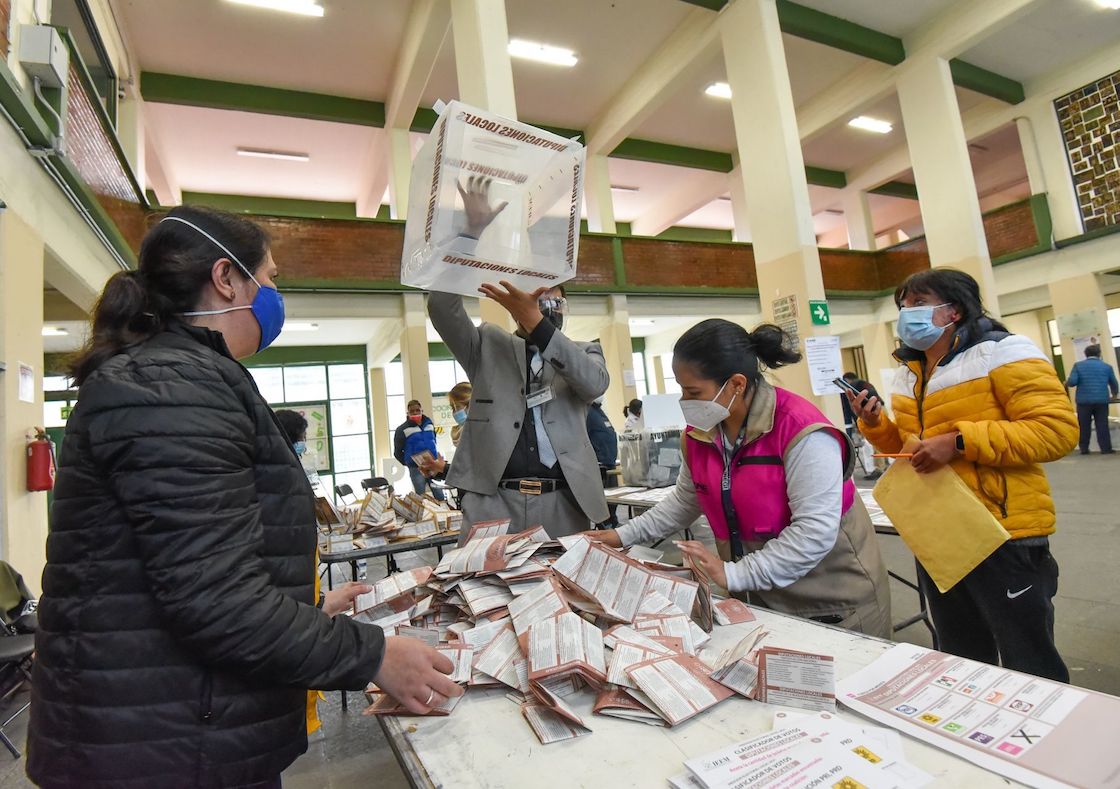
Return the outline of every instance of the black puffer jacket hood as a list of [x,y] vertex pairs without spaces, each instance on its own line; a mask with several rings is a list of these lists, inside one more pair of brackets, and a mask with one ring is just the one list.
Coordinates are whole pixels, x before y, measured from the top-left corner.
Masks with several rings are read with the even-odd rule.
[[332,620],[314,606],[315,502],[298,460],[246,370],[231,357],[220,334],[178,324],[171,329],[108,360],[83,385],[63,442],[43,583],[28,744],[28,776],[43,787],[209,787],[242,785],[274,779],[305,749],[305,689],[362,689],[379,668],[384,646],[382,630],[340,616]]

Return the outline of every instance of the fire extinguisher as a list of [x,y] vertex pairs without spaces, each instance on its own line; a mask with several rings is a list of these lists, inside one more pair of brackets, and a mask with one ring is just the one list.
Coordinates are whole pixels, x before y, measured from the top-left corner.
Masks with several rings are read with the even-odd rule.
[[54,446],[44,429],[36,427],[36,438],[28,442],[27,451],[27,491],[48,491],[53,489],[56,475],[56,469],[54,453]]

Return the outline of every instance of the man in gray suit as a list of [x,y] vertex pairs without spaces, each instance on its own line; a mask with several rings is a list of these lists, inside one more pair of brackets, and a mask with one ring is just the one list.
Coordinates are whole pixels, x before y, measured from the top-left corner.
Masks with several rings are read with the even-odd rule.
[[514,335],[488,322],[476,328],[465,311],[461,295],[432,292],[427,303],[432,323],[473,383],[472,401],[447,482],[461,491],[465,533],[474,522],[511,517],[513,533],[540,523],[553,538],[576,533],[607,519],[608,513],[595,454],[586,431],[587,406],[607,389],[609,379],[600,345],[571,341],[561,331],[566,304],[563,287],[524,292],[503,281],[499,286],[485,285],[479,290],[505,307],[519,327]]

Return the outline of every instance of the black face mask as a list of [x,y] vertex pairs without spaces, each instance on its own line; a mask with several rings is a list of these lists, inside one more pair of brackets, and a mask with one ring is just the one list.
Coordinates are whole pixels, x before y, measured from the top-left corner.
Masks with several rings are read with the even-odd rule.
[[550,309],[545,309],[541,311],[545,319],[549,321],[558,330],[562,330],[564,323],[564,313]]

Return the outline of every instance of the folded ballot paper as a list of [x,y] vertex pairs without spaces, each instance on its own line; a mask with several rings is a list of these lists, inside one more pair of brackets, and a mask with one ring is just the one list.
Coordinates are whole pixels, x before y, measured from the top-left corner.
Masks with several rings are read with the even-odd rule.
[[[414,159],[401,270],[401,283],[423,289],[477,296],[479,284],[506,280],[526,291],[558,285],[576,275],[585,150],[579,142],[455,101],[435,108],[441,113],[426,142]],[[473,223],[468,222],[468,200]]]

